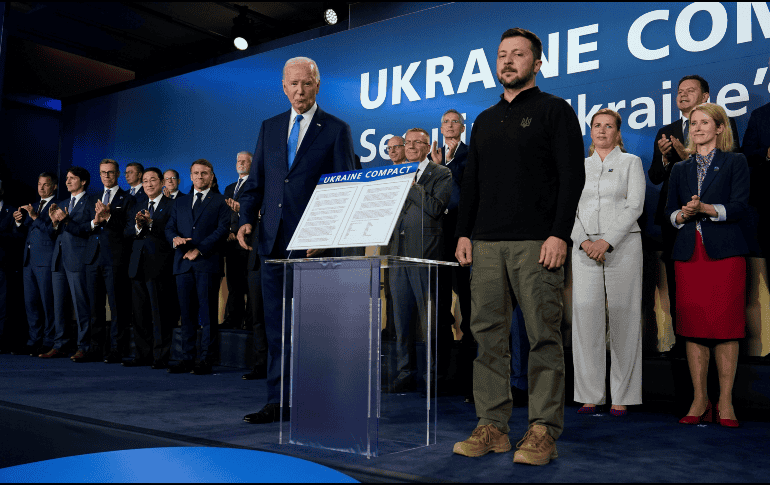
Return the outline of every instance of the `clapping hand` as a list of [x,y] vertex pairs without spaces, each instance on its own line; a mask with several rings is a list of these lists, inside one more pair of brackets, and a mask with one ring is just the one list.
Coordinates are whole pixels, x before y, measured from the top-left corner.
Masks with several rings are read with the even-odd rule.
[[100,200],[98,200],[95,207],[95,213],[94,224],[98,225],[108,220],[110,215],[110,208],[109,204],[105,204]]
[[443,160],[442,156],[441,151],[438,147],[437,141],[434,141],[431,147],[431,158],[434,163],[438,164],[442,164]]
[[225,202],[229,206],[231,210],[237,213],[240,211],[240,203],[231,198],[227,198]]
[[447,138],[445,140],[446,145],[448,146],[449,150],[446,154],[447,161],[453,159],[456,152],[457,148],[459,145],[459,140],[455,139]]
[[153,221],[150,216],[148,210],[144,210],[137,213],[135,218],[137,226],[141,227],[148,226],[152,225]]
[[56,204],[52,203],[49,207],[49,215],[51,219],[53,224],[56,225],[67,218],[69,216],[67,208],[59,208]]

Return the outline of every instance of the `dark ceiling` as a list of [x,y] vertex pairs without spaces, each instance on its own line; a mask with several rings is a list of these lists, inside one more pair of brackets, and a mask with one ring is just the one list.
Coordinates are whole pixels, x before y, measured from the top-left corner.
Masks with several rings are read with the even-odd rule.
[[160,74],[200,63],[236,51],[231,36],[234,19],[245,6],[252,23],[252,46],[327,25],[321,16],[325,7],[334,6],[344,24],[348,18],[348,3],[296,2],[11,2],[4,24],[8,30],[4,86],[4,94],[42,96],[66,101],[121,82],[151,78]]

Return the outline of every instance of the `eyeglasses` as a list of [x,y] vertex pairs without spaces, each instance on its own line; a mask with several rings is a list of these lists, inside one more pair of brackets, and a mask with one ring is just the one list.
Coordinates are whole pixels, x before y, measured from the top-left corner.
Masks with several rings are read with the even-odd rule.
[[114,175],[118,173],[117,171],[100,171],[100,175],[103,176]]
[[460,124],[461,122],[461,120],[452,120],[446,119],[441,123],[446,124],[451,124],[449,123],[456,124]]
[[404,144],[401,144],[397,145],[388,146],[386,151],[390,152],[394,151],[398,148],[403,148],[404,146]]
[[412,141],[407,141],[405,142],[405,146],[418,146],[421,144],[425,145],[429,145],[430,144],[419,140],[414,140]]
[[168,181],[172,181],[177,179],[177,177],[168,177],[163,179],[168,182]]

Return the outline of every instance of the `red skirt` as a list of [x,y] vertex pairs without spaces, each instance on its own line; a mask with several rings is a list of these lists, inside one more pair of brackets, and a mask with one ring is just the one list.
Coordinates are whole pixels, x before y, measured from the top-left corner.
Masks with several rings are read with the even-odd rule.
[[676,295],[676,334],[686,337],[713,339],[736,339],[745,337],[745,308],[746,262],[744,257],[738,256],[715,260],[707,255],[700,233],[696,233],[696,243],[692,257],[687,262],[675,261]]

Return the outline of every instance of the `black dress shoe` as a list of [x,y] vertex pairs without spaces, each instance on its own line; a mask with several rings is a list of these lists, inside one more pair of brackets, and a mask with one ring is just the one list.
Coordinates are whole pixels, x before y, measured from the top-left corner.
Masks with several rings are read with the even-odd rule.
[[122,365],[126,367],[150,366],[151,364],[149,360],[135,358],[130,361],[126,362],[122,362]]
[[104,358],[103,362],[108,364],[115,363],[122,363],[122,358],[120,354],[116,351],[112,351]]
[[249,373],[242,375],[242,379],[246,380],[250,380],[265,379],[267,375],[266,365],[255,365]]
[[168,366],[167,362],[160,360],[156,360],[152,363],[151,368],[154,369],[166,369]]
[[181,361],[174,365],[167,368],[167,372],[174,374],[189,373],[193,370],[195,364],[191,361]]
[[[280,421],[280,405],[276,403],[269,404],[266,404],[259,412],[246,415],[243,419],[245,422],[253,424],[264,424],[276,422]],[[288,406],[284,412],[283,419],[288,420],[290,415]]]
[[204,375],[211,374],[212,370],[212,364],[204,359],[197,363],[193,368],[192,373],[196,375]]

